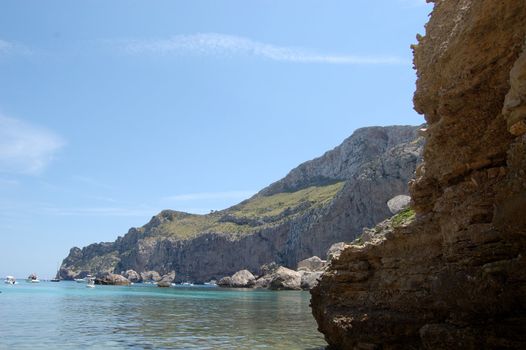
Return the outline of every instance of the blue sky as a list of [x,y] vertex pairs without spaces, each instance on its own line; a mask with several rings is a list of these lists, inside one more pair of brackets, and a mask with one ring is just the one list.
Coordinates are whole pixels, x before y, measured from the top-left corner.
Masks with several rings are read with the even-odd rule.
[[112,241],[133,226],[140,226],[164,208],[200,213],[231,206],[285,175],[290,169],[333,148],[357,128],[370,125],[421,124],[424,119],[413,111],[411,102],[415,78],[410,47],[417,32],[422,34],[431,6],[420,0],[336,1],[290,0],[152,1],[33,1],[3,0],[0,15],[0,247],[0,275],[26,276],[32,272],[49,278],[72,246],[83,246],[93,242]]

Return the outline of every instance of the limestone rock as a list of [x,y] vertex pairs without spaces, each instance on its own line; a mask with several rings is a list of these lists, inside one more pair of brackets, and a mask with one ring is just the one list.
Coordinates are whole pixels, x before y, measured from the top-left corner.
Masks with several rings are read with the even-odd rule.
[[171,285],[175,280],[176,275],[175,271],[171,271],[170,273],[163,275],[161,279],[157,282],[157,286],[160,287],[170,287]]
[[262,289],[267,289],[270,285],[270,283],[272,279],[272,275],[271,274],[267,274],[262,276],[257,279],[256,280],[253,287],[255,288]]
[[326,265],[326,261],[321,259],[316,256],[314,256],[307,259],[301,260],[303,261],[298,262],[297,270],[300,271],[318,271],[322,270],[325,266]]
[[284,267],[280,267],[271,275],[270,282],[268,288],[272,290],[301,290],[301,273]]
[[158,272],[154,271],[146,271],[140,273],[141,279],[145,282],[157,282],[161,280],[162,278]]
[[142,278],[140,274],[135,271],[130,269],[131,270],[128,270],[122,275],[126,278],[131,282],[135,283],[143,281],[142,280]]
[[219,281],[217,283],[218,286],[221,287],[227,287],[227,288],[231,286],[232,285],[232,281],[231,276],[226,276],[219,279]]
[[256,279],[250,271],[246,270],[240,270],[230,277],[225,277],[221,279],[217,284],[222,287],[241,288],[250,288],[254,286]]
[[338,258],[345,247],[346,245],[347,244],[343,242],[340,242],[332,244],[327,252],[327,261],[329,262],[336,258]]
[[260,270],[261,273],[260,276],[269,275],[279,268],[279,265],[274,262],[272,262],[270,263],[261,265]]
[[526,5],[523,1],[453,0],[436,2],[424,36],[414,48],[418,80],[414,98],[415,110],[424,114],[428,123],[424,153],[425,164],[418,168],[410,187],[416,218],[409,223],[399,216],[401,224],[385,226],[385,234],[370,233],[370,242],[347,245],[322,276],[319,284],[311,290],[313,315],[331,348],[340,349],[526,349],[526,222],[524,212],[526,205],[526,137],[512,127],[522,121],[523,91],[523,53],[526,37]]
[[411,197],[406,195],[398,195],[388,200],[387,205],[389,209],[392,214],[396,214],[404,209],[405,209],[410,206]]
[[321,276],[323,273],[323,271],[317,271],[311,272],[307,271],[303,271],[302,275],[301,276],[301,281],[300,285],[301,289],[305,290],[309,290],[313,288],[318,284],[318,280]]
[[129,285],[130,281],[122,275],[110,273],[105,273],[100,275],[95,278],[95,284],[108,285]]

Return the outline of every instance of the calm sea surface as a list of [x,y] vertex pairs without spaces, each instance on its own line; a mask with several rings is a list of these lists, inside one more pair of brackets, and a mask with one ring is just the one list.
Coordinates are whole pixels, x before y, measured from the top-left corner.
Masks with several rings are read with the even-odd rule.
[[22,280],[15,286],[7,285],[2,282],[0,289],[0,349],[33,349],[37,348],[56,349],[107,349],[111,348],[154,349],[160,348],[193,349],[323,349],[326,344],[321,334],[317,332],[316,325],[309,308],[310,293],[306,292],[285,291],[277,292],[262,290],[229,290],[211,287],[186,287],[160,288],[153,286],[134,285],[129,287],[101,286],[91,289],[82,284],[71,282],[29,284]]

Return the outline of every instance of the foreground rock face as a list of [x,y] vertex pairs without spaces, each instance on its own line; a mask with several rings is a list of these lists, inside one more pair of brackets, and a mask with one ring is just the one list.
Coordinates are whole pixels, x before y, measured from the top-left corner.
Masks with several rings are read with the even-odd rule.
[[[141,275],[146,271],[156,271],[162,275],[175,270],[179,281],[203,282],[232,274],[242,269],[258,272],[260,266],[274,261],[279,265],[296,268],[297,262],[314,255],[323,256],[333,242],[353,240],[361,231],[363,227],[369,227],[391,215],[386,202],[394,196],[408,193],[407,182],[413,175],[421,154],[423,139],[418,136],[417,127],[407,126],[370,127],[357,130],[339,146],[320,157],[305,163],[294,169],[283,179],[271,185],[252,198],[231,208],[202,216],[167,210],[157,215],[143,227],[130,229],[128,233],[114,242],[92,244],[82,249],[73,248],[61,266],[60,275],[62,279],[70,279],[90,273],[95,274],[104,272],[115,273],[132,269],[140,274],[146,282],[150,277]],[[306,196],[297,201],[296,205],[290,207],[287,201],[278,197],[272,205],[284,206],[259,218],[259,212],[250,208],[255,202],[268,202],[271,196],[294,197],[298,191],[306,190],[313,186],[323,189],[332,186],[341,186],[327,201]],[[214,222],[216,229],[209,229],[209,222]],[[268,203],[258,209],[265,211]],[[192,235],[184,233],[192,231]]]
[[318,286],[311,291],[313,313],[329,344],[339,349],[497,349],[526,349],[526,181],[526,130],[521,126],[525,119],[524,106],[525,77],[524,48],[526,37],[526,2],[520,1],[469,0],[437,1],[425,35],[415,48],[415,62],[418,72],[417,89],[414,100],[416,109],[425,115],[429,125],[424,153],[425,163],[418,171],[410,189],[417,218],[411,225],[396,227],[387,234],[362,245],[349,245],[334,259]]

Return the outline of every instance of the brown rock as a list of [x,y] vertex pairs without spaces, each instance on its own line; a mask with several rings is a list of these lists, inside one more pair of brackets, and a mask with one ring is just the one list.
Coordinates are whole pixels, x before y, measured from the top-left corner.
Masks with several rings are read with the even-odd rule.
[[171,271],[171,272],[162,276],[161,280],[158,281],[157,284],[158,287],[170,287],[173,282],[175,279],[176,275],[175,271]]
[[297,270],[300,271],[319,271],[323,269],[326,265],[326,261],[321,259],[317,256],[313,256],[313,257],[306,259],[303,260],[298,263]]
[[131,270],[128,270],[122,275],[126,278],[131,282],[135,283],[137,282],[141,282],[142,280],[142,278],[140,274],[135,271],[130,269]]
[[428,123],[424,153],[425,163],[417,172],[415,180],[411,184],[411,195],[418,219],[411,224],[394,227],[385,235],[374,236],[367,244],[346,246],[337,260],[333,259],[318,286],[311,290],[313,315],[330,346],[339,349],[458,349],[526,349],[526,222],[524,213],[526,202],[526,136],[512,130],[513,125],[524,120],[520,113],[524,100],[523,49],[526,37],[526,3],[521,1],[467,0],[437,1],[425,34],[414,48],[418,79],[414,101],[416,110],[424,114]]
[[236,272],[233,276],[229,277],[223,278],[217,284],[222,287],[241,288],[250,288],[254,286],[255,282],[255,278],[251,272],[247,270],[243,270]]
[[279,267],[270,277],[270,282],[268,288],[272,290],[301,290],[301,273],[284,267]]
[[95,284],[108,285],[129,285],[130,281],[122,275],[110,273],[107,273],[100,275],[96,278],[95,279]]

